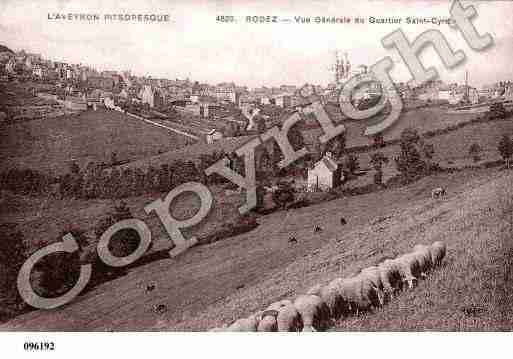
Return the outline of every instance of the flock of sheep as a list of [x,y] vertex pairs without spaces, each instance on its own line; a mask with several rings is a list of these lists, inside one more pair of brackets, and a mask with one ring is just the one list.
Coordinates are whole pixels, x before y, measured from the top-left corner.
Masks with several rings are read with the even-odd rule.
[[300,295],[293,301],[289,300],[282,300],[272,304],[266,309],[253,314],[246,318],[239,319],[228,326],[216,328],[209,331],[247,331],[251,332],[296,331],[322,331],[330,327],[333,321],[351,315],[381,307],[400,292],[404,287],[413,288],[419,279],[426,277],[430,270],[440,265],[446,253],[446,246],[443,242],[437,241],[430,245],[416,245],[411,252],[393,259],[387,259],[378,265],[363,269],[356,276],[348,278],[336,278],[325,286],[317,285],[310,289],[306,294]]

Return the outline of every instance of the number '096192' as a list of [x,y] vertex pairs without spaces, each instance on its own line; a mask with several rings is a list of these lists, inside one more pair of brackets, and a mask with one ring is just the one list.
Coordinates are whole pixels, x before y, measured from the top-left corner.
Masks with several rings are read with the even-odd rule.
[[51,351],[55,350],[55,346],[54,342],[25,342],[24,345],[24,350],[27,351]]

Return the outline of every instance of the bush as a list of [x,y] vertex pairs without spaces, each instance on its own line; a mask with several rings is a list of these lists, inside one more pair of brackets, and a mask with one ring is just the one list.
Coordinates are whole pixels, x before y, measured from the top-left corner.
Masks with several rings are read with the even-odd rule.
[[[111,237],[108,248],[114,256],[121,257],[128,256],[136,250],[139,244],[140,240],[138,233],[133,229],[122,229],[118,231]],[[120,204],[114,207],[112,212],[107,214],[106,216],[99,220],[95,228],[95,234],[98,240],[99,240],[101,236],[109,227],[122,220],[133,218],[129,209],[125,202],[121,202]]]
[[80,252],[87,243],[87,239],[84,230],[73,228],[60,232],[57,241],[62,241],[62,237],[69,233],[74,237],[78,244],[79,250],[72,253],[60,252],[50,254],[46,256],[34,266],[33,276],[31,277],[35,280],[34,289],[40,296],[51,298],[60,296],[70,290],[76,283],[80,274]]
[[430,163],[434,153],[434,149],[432,145],[424,143],[420,138],[416,130],[408,128],[401,133],[400,142],[400,146],[401,150],[399,154],[395,159],[397,169],[402,175],[404,180],[411,181],[423,175],[425,172],[433,167]]
[[482,151],[482,150],[481,146],[477,143],[473,143],[469,148],[469,155],[472,157],[474,162],[478,162],[480,159],[480,155]]
[[18,229],[16,225],[12,223],[0,224],[0,309],[14,306],[22,302],[19,296],[16,283],[19,270],[27,258],[25,245],[23,235]]

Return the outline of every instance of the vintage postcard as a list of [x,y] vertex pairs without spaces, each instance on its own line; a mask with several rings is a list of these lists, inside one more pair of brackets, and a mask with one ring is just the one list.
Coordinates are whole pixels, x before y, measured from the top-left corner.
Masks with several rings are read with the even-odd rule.
[[[0,333],[27,332],[496,332],[513,330],[513,55],[513,1],[279,1],[227,0],[155,1],[1,0],[0,17]],[[26,339],[22,352],[55,351],[58,342]]]

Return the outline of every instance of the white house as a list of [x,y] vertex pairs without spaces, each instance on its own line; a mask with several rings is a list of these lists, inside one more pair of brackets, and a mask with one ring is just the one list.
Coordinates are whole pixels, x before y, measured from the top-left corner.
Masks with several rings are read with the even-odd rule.
[[206,140],[208,144],[211,144],[223,138],[223,134],[217,130],[216,129],[212,129],[211,131],[207,133]]
[[325,189],[334,188],[340,185],[342,181],[342,173],[341,168],[333,159],[328,152],[322,159],[315,164],[313,168],[308,170],[308,177],[307,179],[308,187],[319,189],[317,188]]

